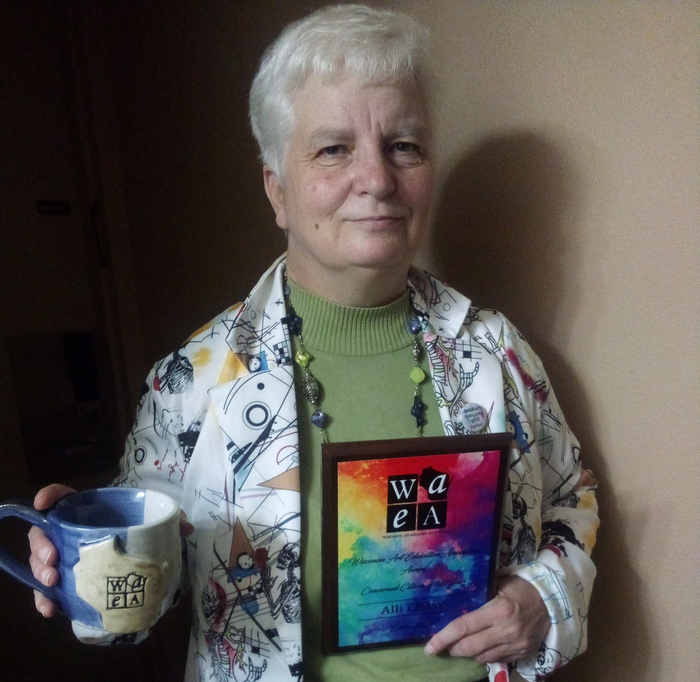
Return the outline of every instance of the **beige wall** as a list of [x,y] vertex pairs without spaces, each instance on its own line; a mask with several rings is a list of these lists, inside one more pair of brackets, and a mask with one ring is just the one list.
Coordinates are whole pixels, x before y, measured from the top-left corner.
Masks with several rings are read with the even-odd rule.
[[[698,510],[692,502],[699,480],[694,446],[698,441],[698,288],[700,199],[699,16],[698,3],[585,2],[465,3],[444,1],[400,3],[433,28],[436,38],[436,66],[444,86],[439,108],[439,148],[444,161],[443,192],[437,207],[435,262],[439,270],[481,304],[498,306],[514,320],[542,355],[569,419],[583,443],[584,456],[600,478],[603,525],[596,554],[600,575],[591,617],[591,652],[560,675],[563,680],[677,680],[698,674],[698,633]],[[455,238],[463,259],[440,243]]]
[[[517,323],[544,359],[563,406],[600,481],[603,524],[595,556],[600,572],[590,623],[592,651],[556,676],[563,681],[610,682],[694,679],[698,669],[698,463],[693,448],[698,442],[698,241],[700,152],[698,90],[700,39],[698,2],[460,2],[453,0],[406,0],[394,3],[412,12],[433,29],[440,86],[438,147],[442,161],[440,190],[435,211],[435,247],[424,260],[482,305],[500,307]],[[170,350],[203,321],[242,296],[282,245],[265,200],[245,117],[247,88],[262,50],[284,23],[320,3],[277,2],[257,3],[131,3],[104,3],[111,44],[119,139],[146,356],[150,362]]]

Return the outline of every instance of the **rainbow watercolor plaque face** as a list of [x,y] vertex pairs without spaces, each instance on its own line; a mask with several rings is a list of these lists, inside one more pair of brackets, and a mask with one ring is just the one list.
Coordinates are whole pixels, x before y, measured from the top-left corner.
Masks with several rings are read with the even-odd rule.
[[329,653],[423,642],[461,614],[477,609],[491,597],[508,446],[512,438],[509,434],[481,434],[468,436],[329,444],[323,447],[324,490],[323,587],[324,650]]

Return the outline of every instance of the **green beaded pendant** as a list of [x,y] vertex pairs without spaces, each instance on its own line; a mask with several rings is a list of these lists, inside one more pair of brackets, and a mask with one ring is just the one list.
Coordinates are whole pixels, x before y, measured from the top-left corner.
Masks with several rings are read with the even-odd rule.
[[417,385],[421,384],[425,378],[425,373],[419,366],[415,366],[410,373],[410,377],[413,382]]
[[295,355],[295,360],[300,367],[306,368],[311,360],[312,356],[309,352],[304,349],[299,349]]

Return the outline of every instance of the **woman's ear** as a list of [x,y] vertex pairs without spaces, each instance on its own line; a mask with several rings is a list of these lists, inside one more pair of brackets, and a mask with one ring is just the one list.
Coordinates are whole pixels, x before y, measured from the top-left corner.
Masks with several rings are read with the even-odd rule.
[[284,198],[284,191],[276,174],[265,164],[263,168],[264,185],[267,196],[275,213],[276,219],[276,224],[283,229],[287,229],[287,223]]

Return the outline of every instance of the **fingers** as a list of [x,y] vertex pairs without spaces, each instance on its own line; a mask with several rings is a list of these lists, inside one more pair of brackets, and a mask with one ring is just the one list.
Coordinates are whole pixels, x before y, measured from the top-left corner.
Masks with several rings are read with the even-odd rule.
[[51,565],[46,564],[36,556],[32,554],[29,558],[29,561],[32,572],[36,580],[47,586],[51,586],[55,585],[58,579],[58,570]]
[[516,608],[504,599],[497,598],[490,604],[489,615],[492,619],[491,624],[483,630],[468,636],[458,641],[448,649],[450,655],[471,657],[482,663],[518,661],[527,656],[534,648],[528,636],[529,630],[519,619]]
[[[481,609],[464,615],[454,620],[433,636],[424,649],[425,653],[429,655],[436,654],[447,649],[452,653],[457,643],[460,644],[459,650],[465,647],[465,640],[475,637],[484,629],[490,627],[491,622],[488,616],[484,618],[483,610],[487,607],[481,607]],[[452,655],[471,655],[465,654],[456,653]]]
[[[32,553],[29,558],[30,567],[36,580],[47,586],[54,586],[58,581],[59,575],[57,570],[51,565],[56,562],[57,552],[53,546],[38,528],[32,527],[29,534],[34,536],[34,546],[39,547],[38,554]],[[35,608],[45,617],[52,617],[56,612],[56,604],[39,592],[34,590]],[[39,535],[43,536],[44,542],[40,542]],[[48,561],[43,561],[45,557]]]
[[42,594],[36,590],[34,591],[35,607],[46,619],[52,617],[56,614],[57,610],[55,603],[47,598]]
[[577,483],[572,492],[576,492],[581,489],[588,488],[597,488],[597,482],[594,476],[592,471],[589,469],[585,469],[581,471],[581,475]]
[[504,661],[496,656],[501,652],[505,653],[510,651],[510,637],[504,632],[501,609],[492,601],[478,610],[455,619],[433,637],[425,647],[425,654],[436,654],[446,650],[452,656],[471,657],[482,663]]
[[498,594],[494,599],[475,611],[455,619],[433,637],[425,647],[426,654],[434,654],[447,650],[451,656],[466,656],[474,658],[482,663],[519,661],[535,651],[547,634],[550,624],[547,610],[536,588],[519,577],[511,576],[500,580]]
[[[44,567],[54,566],[58,558],[58,554],[54,545],[38,526],[32,526],[28,533],[28,537],[31,551],[30,564],[38,569],[34,572],[36,579],[43,581],[40,574]],[[53,484],[40,490],[35,497],[34,504],[39,511],[50,507],[68,494],[75,492],[72,488],[59,484]]]
[[180,509],[180,533],[181,537],[188,537],[194,532],[195,528],[192,523],[188,521],[186,513]]
[[32,526],[28,532],[28,536],[31,552],[31,558],[35,558],[45,566],[52,566],[56,563],[57,557],[57,552],[53,544],[41,530],[36,526]]
[[471,657],[483,664],[492,663],[505,663],[516,662],[528,656],[530,652],[514,652],[508,645],[501,645],[494,648],[486,650],[482,653]]
[[452,656],[470,657],[475,659],[482,663],[495,661],[501,659],[482,659],[484,653],[491,650],[497,643],[494,638],[493,628],[489,628],[468,636],[458,641],[448,648],[448,653]]
[[[35,579],[42,584],[50,587],[58,583],[59,575],[55,567],[58,557],[58,553],[54,545],[38,527],[32,526],[28,532],[28,536],[31,552],[29,559],[30,566]],[[52,506],[68,494],[75,492],[73,488],[60,484],[52,484],[38,491],[34,500],[34,505],[37,510],[44,510]],[[41,593],[34,590],[35,608],[45,617],[52,617],[57,611],[56,604]]]
[[38,510],[43,510],[52,506],[68,494],[75,492],[75,490],[67,486],[60,484],[51,484],[38,491],[34,499],[34,507]]

